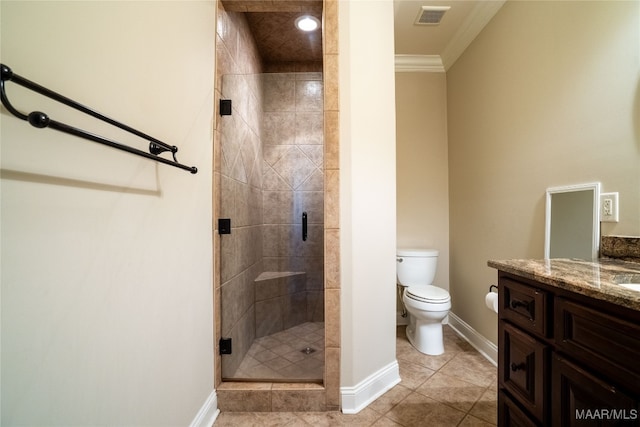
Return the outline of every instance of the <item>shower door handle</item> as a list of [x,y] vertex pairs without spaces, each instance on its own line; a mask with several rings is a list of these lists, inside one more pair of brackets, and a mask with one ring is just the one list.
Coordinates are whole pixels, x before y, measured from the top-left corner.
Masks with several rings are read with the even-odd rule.
[[307,240],[307,212],[303,212],[302,215],[302,240],[305,241]]

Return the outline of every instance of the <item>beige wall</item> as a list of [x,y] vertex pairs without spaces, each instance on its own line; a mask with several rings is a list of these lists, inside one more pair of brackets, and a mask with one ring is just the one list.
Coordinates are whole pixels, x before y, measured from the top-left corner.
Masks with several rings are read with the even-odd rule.
[[[214,2],[45,2],[1,1],[2,61],[18,73],[178,147],[178,160],[199,169],[197,175],[49,129],[37,129],[1,110],[2,178],[1,182],[2,312],[2,425],[189,425],[213,391],[211,200],[211,180],[215,11]],[[100,124],[61,105],[48,101],[8,82],[9,97],[20,110],[42,109],[50,116],[145,150],[148,143]]]
[[639,90],[640,50],[640,3],[636,1],[546,2],[508,1],[447,74],[447,89],[449,149],[451,262],[450,266],[453,312],[484,336],[496,343],[496,316],[481,305],[490,284],[496,283],[496,272],[485,265],[488,259],[513,258],[542,258],[544,239],[544,200],[546,187],[600,181],[604,192],[620,192],[620,224],[603,224],[603,234],[640,235],[640,94]]
[[393,42],[393,2],[389,0],[355,0],[339,2],[340,60],[339,66],[340,110],[340,150],[341,304],[341,387],[354,387],[395,361],[395,292],[396,204],[394,65]]
[[449,231],[448,158],[446,110],[446,77],[444,73],[397,72],[396,77],[396,128],[397,210],[397,246],[430,248],[439,249],[438,266],[434,284],[445,289],[449,289]]

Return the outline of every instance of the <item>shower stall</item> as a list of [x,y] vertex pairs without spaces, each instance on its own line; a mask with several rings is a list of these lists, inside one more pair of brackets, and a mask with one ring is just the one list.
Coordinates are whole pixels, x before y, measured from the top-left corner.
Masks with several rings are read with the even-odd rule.
[[222,380],[322,382],[324,369],[324,187],[323,84],[322,72],[278,73],[223,74],[219,82],[221,105],[218,126],[220,145],[220,194],[218,231],[220,235],[220,339]]

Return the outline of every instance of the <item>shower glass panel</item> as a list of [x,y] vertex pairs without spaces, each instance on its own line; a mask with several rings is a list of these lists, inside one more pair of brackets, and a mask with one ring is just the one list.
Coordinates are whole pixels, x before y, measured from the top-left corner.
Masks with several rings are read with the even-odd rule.
[[[231,340],[231,354],[222,354],[222,377],[226,380],[277,381],[322,381],[324,368],[324,283],[323,152],[323,92],[322,73],[274,73],[255,75],[225,75],[222,79],[222,98],[232,101],[232,114],[220,117],[221,151],[221,191],[220,218],[231,219],[231,233],[221,235],[220,267],[221,281],[221,338]],[[306,234],[303,239],[303,215]]]

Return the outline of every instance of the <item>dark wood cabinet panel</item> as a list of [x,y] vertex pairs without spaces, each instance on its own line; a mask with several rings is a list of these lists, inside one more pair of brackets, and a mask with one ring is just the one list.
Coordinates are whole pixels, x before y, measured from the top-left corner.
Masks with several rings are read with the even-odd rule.
[[513,401],[503,392],[499,390],[498,395],[498,425],[513,427],[537,427],[541,425],[533,420]]
[[502,286],[499,295],[499,307],[501,317],[507,319],[511,322],[523,328],[527,331],[545,336],[548,334],[547,310],[547,293],[536,287],[521,282],[509,277],[501,277],[500,282]]
[[498,348],[498,426],[640,426],[640,312],[620,307],[538,282],[500,271],[498,277],[499,299]]
[[614,378],[619,382],[632,386],[640,383],[640,325],[633,323],[571,301],[564,298],[556,298],[555,335],[558,349],[585,363],[599,367],[599,371],[608,377]]
[[639,426],[638,413],[638,400],[610,383],[591,374],[583,368],[555,354],[552,361],[552,387],[555,403],[552,412],[552,425],[557,427],[590,426]]
[[502,322],[499,326],[500,340],[500,352],[501,360],[499,360],[499,383],[515,397],[520,401],[523,406],[540,421],[544,421],[545,407],[545,379],[547,375],[547,356],[548,346],[514,327]]

